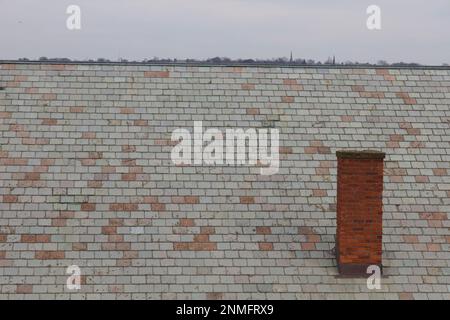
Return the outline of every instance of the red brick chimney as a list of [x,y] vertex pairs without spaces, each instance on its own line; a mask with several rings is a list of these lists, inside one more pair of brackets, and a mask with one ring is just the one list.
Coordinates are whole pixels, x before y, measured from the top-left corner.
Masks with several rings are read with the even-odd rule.
[[368,265],[378,265],[381,270],[382,262],[382,202],[383,180],[383,160],[386,154],[382,152],[367,150],[369,151],[336,151],[338,161],[337,182],[337,220],[336,249],[338,270],[341,275],[366,275]]

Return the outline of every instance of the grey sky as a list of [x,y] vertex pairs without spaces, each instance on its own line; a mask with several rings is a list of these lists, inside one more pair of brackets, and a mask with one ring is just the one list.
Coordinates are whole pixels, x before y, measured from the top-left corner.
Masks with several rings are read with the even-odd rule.
[[[310,58],[323,61],[334,54],[338,61],[376,62],[382,59],[391,62],[403,61],[438,65],[450,62],[450,0],[317,0],[313,1],[293,0],[61,0],[0,0],[0,59],[52,57],[66,57],[74,59],[95,59],[101,57],[111,59],[125,58],[130,60],[156,57],[165,58],[196,58],[201,59],[218,56],[234,58],[268,58],[288,56],[292,50],[295,58]],[[82,30],[70,32],[66,27],[66,7],[71,4],[80,5],[82,12]],[[382,31],[369,31],[366,27],[366,8],[372,4],[380,5],[382,12]]]

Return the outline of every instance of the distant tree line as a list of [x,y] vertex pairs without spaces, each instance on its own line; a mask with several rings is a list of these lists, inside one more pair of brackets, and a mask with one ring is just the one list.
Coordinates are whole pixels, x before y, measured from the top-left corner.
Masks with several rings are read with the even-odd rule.
[[[246,64],[289,65],[340,65],[344,66],[348,65],[361,66],[398,66],[402,67],[421,66],[421,64],[412,62],[413,63],[402,62],[388,63],[387,61],[381,60],[376,63],[360,62],[354,61],[336,62],[333,56],[322,62],[311,59],[307,59],[299,58],[295,59],[283,57],[268,59],[232,59],[225,57],[216,57],[203,60],[199,59],[175,59],[154,57],[149,59],[145,59],[140,61],[123,59],[119,59],[115,61],[103,58],[84,60],[73,60],[66,58],[53,58],[41,57],[37,60],[48,62],[86,62],[109,63],[113,62],[128,63],[140,63],[144,64],[149,63],[197,63],[222,64],[239,63]],[[33,61],[26,58],[22,58],[18,61]],[[449,66],[445,62],[442,66]]]

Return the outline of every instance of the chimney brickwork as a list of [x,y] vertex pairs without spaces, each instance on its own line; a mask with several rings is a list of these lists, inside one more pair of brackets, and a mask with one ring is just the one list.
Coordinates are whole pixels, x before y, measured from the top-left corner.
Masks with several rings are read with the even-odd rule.
[[336,153],[338,160],[337,199],[337,243],[336,248],[339,273],[343,275],[365,275],[368,265],[382,265],[382,203],[383,181],[383,160],[386,154],[376,151],[339,151]]

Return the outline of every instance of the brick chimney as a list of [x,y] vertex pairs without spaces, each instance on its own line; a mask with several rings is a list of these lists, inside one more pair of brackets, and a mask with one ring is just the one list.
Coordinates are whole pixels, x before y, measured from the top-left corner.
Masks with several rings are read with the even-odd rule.
[[336,248],[338,270],[341,275],[354,276],[366,275],[367,267],[371,265],[378,265],[381,270],[382,262],[382,202],[383,180],[383,160],[385,156],[383,152],[367,150],[368,151],[336,151],[338,161],[337,182],[337,217]]

